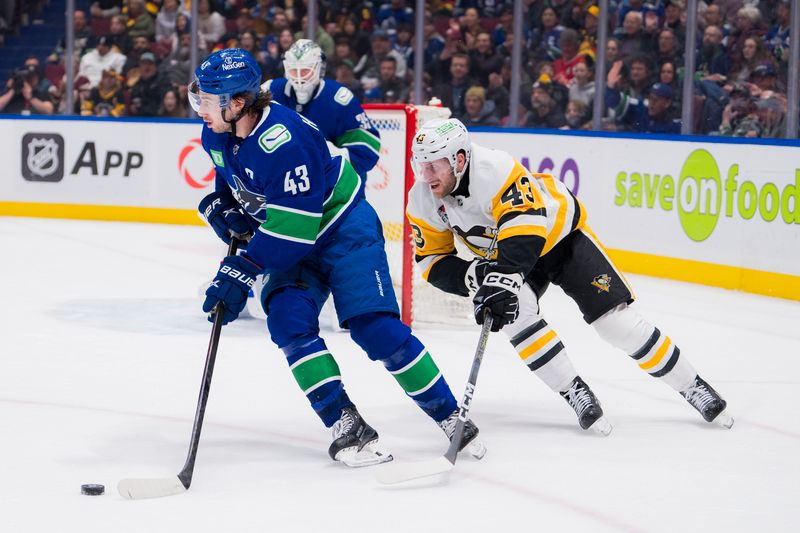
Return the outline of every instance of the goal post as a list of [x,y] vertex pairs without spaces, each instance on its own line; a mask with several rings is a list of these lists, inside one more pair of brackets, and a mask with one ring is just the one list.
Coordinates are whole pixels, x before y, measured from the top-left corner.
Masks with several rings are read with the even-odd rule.
[[409,325],[415,323],[463,324],[471,315],[471,305],[467,299],[445,293],[427,284],[416,270],[411,228],[405,214],[409,191],[415,182],[411,159],[411,145],[416,131],[423,122],[435,118],[447,118],[452,114],[448,108],[429,106],[416,106],[408,104],[364,104],[364,109],[381,136],[380,157],[378,163],[368,174],[365,195],[377,212],[382,223],[387,256],[403,322]]

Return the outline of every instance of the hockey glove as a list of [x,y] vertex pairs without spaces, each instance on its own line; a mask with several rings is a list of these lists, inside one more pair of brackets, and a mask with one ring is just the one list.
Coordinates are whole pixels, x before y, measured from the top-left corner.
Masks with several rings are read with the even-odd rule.
[[246,217],[239,204],[229,197],[214,191],[202,199],[198,207],[198,211],[215,232],[226,244],[230,243],[231,235],[241,240],[248,240],[251,231]]
[[[249,292],[253,286],[256,278],[263,271],[260,267],[243,256],[227,256],[223,260],[217,274],[205,293],[206,297],[202,307],[204,312],[211,313],[220,302],[224,306],[223,325],[235,320],[246,305]],[[213,315],[210,314],[208,319],[213,323]]]
[[469,294],[474,296],[477,291],[483,283],[485,277],[489,271],[497,265],[496,261],[491,261],[483,259],[475,259],[470,262],[467,270],[464,281]]
[[483,283],[473,299],[475,319],[478,324],[482,326],[484,319],[484,312],[488,309],[493,318],[492,328],[493,332],[499,331],[505,325],[512,323],[517,319],[519,312],[518,294],[521,288],[523,281],[522,275],[517,273],[507,274],[496,272],[489,272],[486,276]]

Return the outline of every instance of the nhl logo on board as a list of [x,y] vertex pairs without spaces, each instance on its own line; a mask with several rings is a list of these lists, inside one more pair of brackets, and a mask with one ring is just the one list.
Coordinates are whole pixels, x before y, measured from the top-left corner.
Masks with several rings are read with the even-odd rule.
[[63,179],[64,140],[61,135],[50,133],[28,133],[22,137],[22,175],[25,180],[32,181],[38,181],[57,182]]
[[592,285],[599,289],[597,293],[603,292],[608,293],[610,290],[611,278],[606,274],[602,274],[595,277],[591,284]]

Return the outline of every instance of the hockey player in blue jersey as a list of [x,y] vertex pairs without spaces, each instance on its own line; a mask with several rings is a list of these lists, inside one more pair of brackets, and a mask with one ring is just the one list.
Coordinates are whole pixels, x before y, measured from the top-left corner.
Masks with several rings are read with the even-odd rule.
[[[351,337],[373,360],[380,361],[417,405],[451,437],[458,414],[456,402],[439,369],[423,345],[400,320],[385,254],[380,221],[364,197],[364,181],[345,158],[330,155],[325,139],[316,126],[287,107],[271,102],[271,93],[260,90],[261,71],[254,59],[242,49],[228,49],[211,54],[195,71],[196,79],[189,92],[190,102],[205,123],[201,139],[217,170],[215,191],[200,202],[199,210],[220,237],[227,241],[232,233],[253,235],[243,253],[224,258],[202,306],[208,313],[221,301],[224,305],[224,325],[237,318],[258,275],[263,275],[262,301],[268,315],[267,324],[272,340],[283,350],[293,375],[319,417],[334,433],[329,456],[350,466],[367,466],[392,459],[378,447],[378,433],[363,420],[344,389],[338,367],[319,334],[318,316],[322,305],[331,293],[341,323],[349,328]],[[477,428],[470,422],[466,441],[472,454],[481,457],[485,450],[477,439]]]
[[341,155],[348,159],[358,174],[366,180],[366,173],[375,166],[380,156],[380,138],[377,129],[372,125],[363,108],[350,90],[334,80],[324,79],[326,59],[319,45],[308,39],[299,39],[284,54],[284,69],[287,77],[269,80],[262,85],[262,89],[271,91],[274,101],[293,109],[316,124],[328,142],[331,153]]

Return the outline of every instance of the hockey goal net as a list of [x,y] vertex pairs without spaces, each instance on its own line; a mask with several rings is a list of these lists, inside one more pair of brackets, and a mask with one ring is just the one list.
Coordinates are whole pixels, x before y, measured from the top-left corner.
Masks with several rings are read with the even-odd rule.
[[448,118],[451,112],[447,108],[401,104],[368,104],[363,106],[381,137],[381,155],[376,167],[367,175],[366,195],[382,221],[388,259],[394,286],[399,302],[403,321],[407,324],[429,323],[463,325],[471,322],[472,306],[469,299],[451,295],[437,289],[425,282],[416,268],[411,230],[405,215],[408,192],[415,181],[410,160],[411,143],[415,132],[422,123],[433,118]]

